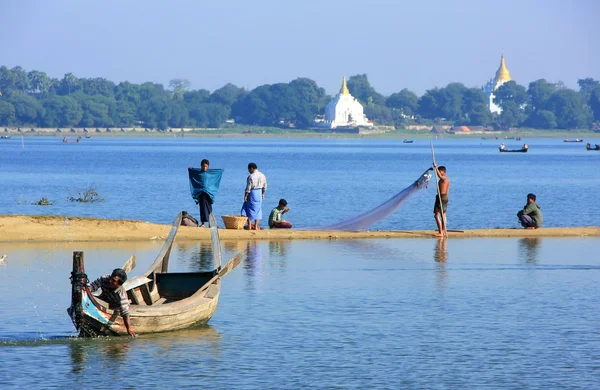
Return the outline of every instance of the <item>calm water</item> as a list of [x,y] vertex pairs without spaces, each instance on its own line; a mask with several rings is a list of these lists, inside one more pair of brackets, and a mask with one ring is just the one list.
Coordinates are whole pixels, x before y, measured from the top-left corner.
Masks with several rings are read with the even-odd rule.
[[[68,280],[72,250],[85,250],[88,275],[98,275],[123,263],[133,252],[138,256],[138,273],[151,262],[161,243],[2,244],[2,252],[11,254],[6,264],[0,265],[0,384],[1,388],[80,387],[92,388],[115,387],[179,388],[183,386],[236,389],[360,388],[479,389],[596,389],[600,384],[600,283],[600,260],[597,255],[599,238],[567,238],[559,239],[451,239],[446,242],[424,239],[224,243],[228,255],[241,250],[247,254],[243,263],[223,280],[219,309],[208,327],[131,339],[72,340],[73,328],[65,311],[70,299]],[[173,270],[198,270],[212,267],[208,243],[177,242],[173,252]]]
[[[269,187],[264,208],[265,218],[281,197],[286,198],[292,211],[287,217],[298,227],[330,224],[357,215],[382,203],[417,179],[431,164],[429,141],[417,139],[414,144],[403,144],[401,140],[333,139],[309,139],[143,138],[87,138],[78,144],[63,144],[58,137],[13,138],[0,141],[0,214],[47,214],[139,219],[170,224],[178,211],[188,210],[197,215],[197,208],[189,194],[187,166],[198,166],[202,158],[210,159],[211,167],[226,169],[215,205],[215,215],[239,214],[249,162],[253,160],[268,177]],[[516,212],[524,206],[527,192],[535,192],[544,213],[545,226],[570,226],[597,225],[600,212],[598,197],[600,190],[600,153],[586,151],[583,143],[563,143],[560,139],[505,140],[508,147],[517,147],[526,141],[530,146],[530,153],[498,153],[499,140],[482,140],[434,139],[437,163],[447,165],[452,184],[449,211],[449,227],[455,229],[517,227]],[[428,190],[421,192],[391,217],[374,225],[371,229],[433,229],[432,206],[435,194],[433,185]],[[84,204],[66,201],[68,196],[91,186],[107,199],[102,203]],[[30,204],[43,196],[55,201],[55,205],[43,207]],[[590,139],[585,142],[600,143],[598,139]]]

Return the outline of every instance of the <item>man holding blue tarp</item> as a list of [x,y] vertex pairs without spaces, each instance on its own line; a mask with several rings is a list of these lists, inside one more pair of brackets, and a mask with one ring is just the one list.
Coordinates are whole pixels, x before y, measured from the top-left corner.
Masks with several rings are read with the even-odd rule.
[[[260,230],[259,222],[262,217],[262,203],[267,187],[267,181],[265,175],[258,171],[257,166],[254,162],[248,163],[248,171],[250,174],[247,178],[247,182],[244,197],[244,203],[242,207],[241,213],[248,217],[248,226],[244,229],[251,230],[249,229]],[[251,224],[253,220],[255,224]]]
[[201,160],[201,169],[189,167],[188,169],[191,195],[199,206],[200,212],[200,227],[204,227],[204,223],[208,223],[210,214],[212,213],[212,205],[219,187],[223,172],[223,169],[209,169],[210,162],[206,159]]

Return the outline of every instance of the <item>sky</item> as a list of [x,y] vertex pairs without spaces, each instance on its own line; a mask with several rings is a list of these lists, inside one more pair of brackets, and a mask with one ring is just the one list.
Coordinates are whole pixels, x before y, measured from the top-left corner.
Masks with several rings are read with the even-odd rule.
[[92,1],[70,0],[0,0],[0,13],[3,26],[0,36],[0,66],[21,66],[27,70],[45,71],[49,76],[60,78],[69,71],[78,77],[103,77],[115,82],[128,81],[136,83],[151,81],[168,85],[169,80],[176,78],[188,79],[194,89],[214,90],[229,82],[249,90],[264,84],[288,82],[298,77],[310,77],[331,94],[338,93],[343,75],[367,74],[372,86],[384,96],[407,88],[421,95],[428,89],[444,86],[451,82],[460,82],[469,87],[480,87],[494,76],[503,53],[512,76],[518,83],[527,86],[529,82],[542,78],[552,82],[563,81],[569,88],[577,88],[577,80],[586,77],[600,79],[600,22],[600,0],[507,0],[501,1],[479,0],[369,0],[217,0],[112,0]]

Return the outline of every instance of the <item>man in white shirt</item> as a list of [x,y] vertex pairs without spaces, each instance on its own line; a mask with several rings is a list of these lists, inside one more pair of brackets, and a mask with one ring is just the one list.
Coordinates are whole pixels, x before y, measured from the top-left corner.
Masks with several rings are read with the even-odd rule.
[[254,162],[248,163],[248,171],[250,174],[247,178],[247,182],[244,197],[244,203],[242,207],[242,215],[246,215],[248,218],[248,226],[244,229],[251,230],[249,229],[260,230],[259,222],[262,217],[262,201],[264,198],[265,193],[267,189],[267,181],[265,175],[258,171],[257,166]]

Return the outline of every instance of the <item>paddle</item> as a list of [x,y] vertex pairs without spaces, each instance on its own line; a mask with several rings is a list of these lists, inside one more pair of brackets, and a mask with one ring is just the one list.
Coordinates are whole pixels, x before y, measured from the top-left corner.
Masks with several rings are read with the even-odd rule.
[[[440,206],[440,214],[442,222],[442,233],[443,237],[447,237],[446,222],[445,211],[444,213],[442,202],[441,194],[439,188],[439,180],[437,166],[436,166],[434,170],[436,174],[435,176],[436,178],[436,186],[438,198]],[[435,167],[435,162],[434,149],[433,145],[430,141],[431,150],[432,154],[432,161]]]

